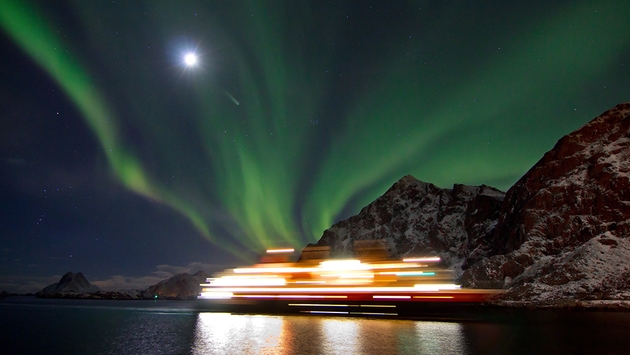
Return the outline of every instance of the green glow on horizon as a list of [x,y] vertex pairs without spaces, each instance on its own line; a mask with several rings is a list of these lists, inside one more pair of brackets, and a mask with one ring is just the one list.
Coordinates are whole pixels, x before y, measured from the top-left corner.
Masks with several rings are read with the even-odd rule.
[[[404,51],[409,36],[393,39],[382,56],[377,72],[362,78],[348,92],[334,91],[340,78],[327,73],[336,67],[331,44],[341,38],[341,25],[331,20],[325,27],[309,17],[308,3],[296,4],[286,8],[279,4],[241,3],[218,16],[183,0],[175,9],[166,3],[147,7],[146,24],[134,23],[132,14],[106,4],[77,3],[89,45],[75,53],[34,10],[17,1],[0,3],[0,25],[67,93],[99,140],[113,172],[130,190],[168,205],[185,216],[210,241],[237,256],[244,246],[255,249],[283,246],[301,247],[318,239],[343,213],[359,211],[405,174],[446,188],[455,183],[492,185],[505,190],[534,164],[557,139],[594,117],[557,111],[558,102],[574,100],[602,73],[609,69],[630,47],[630,36],[624,2],[597,3],[585,1],[562,8],[562,12],[530,17],[513,24],[507,44],[470,64],[466,53],[485,43],[448,43],[428,36],[418,51]],[[193,12],[210,24],[186,27],[204,39],[198,66],[161,86],[171,68],[164,64],[150,66],[149,59],[135,45],[142,39],[156,39],[155,28],[160,28],[165,43],[182,30],[177,24],[190,22],[185,14]],[[77,58],[89,57],[82,50],[104,57],[102,70],[113,74],[106,84],[91,77]],[[129,38],[111,36],[111,28],[90,26],[102,18],[120,21],[117,28]],[[433,25],[436,33],[451,30],[438,17]],[[446,63],[435,63],[432,56],[446,51]],[[329,15],[333,19],[344,14],[342,7]],[[326,106],[336,99],[341,101],[334,111]],[[317,27],[317,39],[304,36]],[[475,23],[461,33],[478,31]],[[141,136],[139,140],[128,139],[133,134]],[[220,24],[229,29],[219,34]],[[167,20],[161,14],[172,14]]]

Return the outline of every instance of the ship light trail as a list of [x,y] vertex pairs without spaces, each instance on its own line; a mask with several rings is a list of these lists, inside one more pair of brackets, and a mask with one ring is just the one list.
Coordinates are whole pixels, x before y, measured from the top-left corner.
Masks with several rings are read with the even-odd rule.
[[241,298],[276,298],[283,299],[281,298],[294,299],[346,299],[348,296],[336,295],[315,295],[295,294],[279,295],[275,294],[263,295],[255,295],[253,294],[249,295],[245,294],[246,295],[233,295],[234,298],[240,297]]
[[221,277],[223,278],[214,279],[210,286],[219,286],[217,287],[226,286],[282,286],[286,284],[286,280],[284,278],[276,277],[263,277],[249,278],[241,277],[237,278],[227,277]]
[[301,303],[297,304],[293,303],[290,303],[289,306],[302,307],[357,307],[358,305],[338,304],[330,303],[332,304],[323,304],[305,303]]
[[311,303],[290,303],[289,306],[300,307],[356,307],[379,308],[396,308],[396,305],[367,305],[363,304],[359,305],[342,304],[328,303],[317,303],[319,304]]
[[379,272],[379,274],[384,275],[409,276],[434,276],[436,272],[426,272],[420,271],[416,272],[410,271],[408,272]]
[[323,280],[314,280],[310,281],[295,281],[295,284],[326,284],[327,282]]
[[340,311],[302,311],[303,313],[320,314],[339,314],[348,315],[349,313],[350,312]]
[[[321,262],[319,265],[310,267],[295,266],[278,266],[277,264],[273,264],[273,266],[259,265],[253,267],[239,268],[233,269],[233,273],[244,274],[250,273],[254,274],[275,273],[292,273],[296,272],[305,273],[311,272],[348,271],[354,270],[359,271],[383,269],[402,268],[408,268],[421,267],[421,265],[405,263],[364,264],[359,260],[350,259],[348,260],[330,260]],[[295,265],[293,264],[286,264],[289,265]]]
[[[209,283],[205,284],[200,298],[226,300],[227,304],[241,305],[243,301],[250,305],[278,302],[291,307],[317,307],[322,312],[329,312],[324,307],[330,307],[332,312],[340,308],[357,307],[372,307],[377,312],[379,307],[397,307],[391,302],[480,302],[484,298],[473,295],[475,291],[461,290],[459,285],[452,283],[453,277],[452,270],[437,268],[427,268],[418,262],[426,263],[440,258],[417,258],[407,262],[385,260],[364,262],[358,259],[340,259],[316,260],[304,262],[263,262],[249,267],[227,270],[220,277],[207,279]],[[350,309],[350,314],[368,314]],[[309,304],[309,299],[315,303]]]
[[203,298],[208,299],[229,299],[233,297],[233,294],[229,292],[203,292],[199,295]]
[[349,259],[347,260],[330,260],[321,262],[320,265],[322,268],[336,271],[351,270],[355,270],[368,269],[371,267],[365,264],[362,264],[360,260]]
[[365,312],[355,312],[333,311],[312,311],[308,310],[310,311],[301,311],[301,313],[318,314],[326,314],[347,315],[363,315],[382,316],[396,316],[399,314],[395,313],[387,313]]
[[217,289],[225,292],[240,293],[249,293],[254,290],[257,292],[263,292],[272,294],[279,293],[283,294],[288,293],[292,294],[321,293],[376,293],[380,292],[395,293],[403,293],[423,291],[459,290],[460,286],[453,284],[418,284],[413,287],[284,287],[280,288],[268,287],[258,287],[254,288],[246,287],[222,287]]
[[265,251],[268,253],[272,253],[270,254],[277,253],[290,253],[294,252],[294,249],[292,248],[285,248],[283,249],[269,249]]
[[458,290],[461,288],[459,285],[451,284],[418,284],[414,285],[414,287],[417,291],[432,291],[451,290]]
[[439,257],[427,257],[425,258],[407,258],[403,259],[403,262],[438,262],[442,259]]

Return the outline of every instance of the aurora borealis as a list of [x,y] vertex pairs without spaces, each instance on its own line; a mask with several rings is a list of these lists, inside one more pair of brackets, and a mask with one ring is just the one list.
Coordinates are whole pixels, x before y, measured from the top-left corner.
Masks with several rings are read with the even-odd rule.
[[[177,1],[77,1],[57,2],[8,0],[0,4],[3,112],[0,140],[3,252],[0,261],[5,281],[11,275],[60,275],[72,269],[106,279],[113,275],[142,276],[159,264],[182,265],[191,262],[214,264],[250,261],[257,251],[274,246],[300,247],[317,240],[331,224],[356,213],[407,173],[445,188],[455,183],[491,185],[506,190],[563,136],[618,103],[630,100],[630,5],[625,1],[573,1],[481,4],[432,1],[365,2],[361,1]],[[190,52],[197,54],[198,64],[187,66],[183,57]]]

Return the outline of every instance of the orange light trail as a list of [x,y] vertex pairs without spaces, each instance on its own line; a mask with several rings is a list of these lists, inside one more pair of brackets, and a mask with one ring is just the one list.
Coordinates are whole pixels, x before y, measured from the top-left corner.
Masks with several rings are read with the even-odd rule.
[[233,295],[233,298],[276,298],[299,299],[307,299],[311,298],[320,299],[346,299],[347,296],[323,295],[301,295],[296,294],[292,295]]

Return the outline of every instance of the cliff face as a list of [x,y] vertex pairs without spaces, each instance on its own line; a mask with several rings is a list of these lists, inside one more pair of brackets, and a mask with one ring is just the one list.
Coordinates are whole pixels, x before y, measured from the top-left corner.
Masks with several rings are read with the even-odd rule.
[[630,213],[630,193],[628,175],[630,167],[630,103],[619,105],[596,118],[583,127],[559,140],[555,147],[544,155],[507,193],[495,234],[497,254],[505,254],[518,249],[525,243],[536,239],[547,248],[549,254],[569,246],[575,247],[607,231],[622,235],[628,235],[630,231],[628,220]]
[[552,304],[561,300],[630,299],[630,152],[630,102],[617,106],[596,118],[583,127],[564,137],[505,194],[486,186],[475,187],[456,185],[451,189],[442,189],[407,176],[396,183],[385,194],[363,209],[358,215],[336,224],[326,231],[317,245],[330,245],[332,255],[352,255],[353,240],[381,239],[386,241],[391,257],[436,254],[443,258],[445,266],[454,267],[465,287],[509,289],[502,299]]
[[412,256],[439,255],[443,260],[444,265],[460,271],[465,259],[469,262],[479,260],[487,255],[492,249],[492,243],[487,237],[497,221],[499,208],[505,193],[488,186],[476,186],[454,185],[452,189],[443,189],[431,184],[420,181],[411,176],[406,176],[397,182],[382,196],[361,210],[359,214],[336,224],[326,230],[317,245],[331,247],[331,257],[354,255],[353,245],[355,240],[383,240],[388,248],[389,256],[393,258]]
[[563,297],[576,297],[582,299],[604,295],[609,298],[622,298],[627,296],[627,287],[629,259],[627,238],[630,234],[630,103],[617,106],[596,118],[583,127],[564,137],[507,192],[493,237],[493,256],[472,266],[463,276],[464,285],[482,287],[491,286],[509,288],[506,299],[531,299],[543,302],[556,300]]

